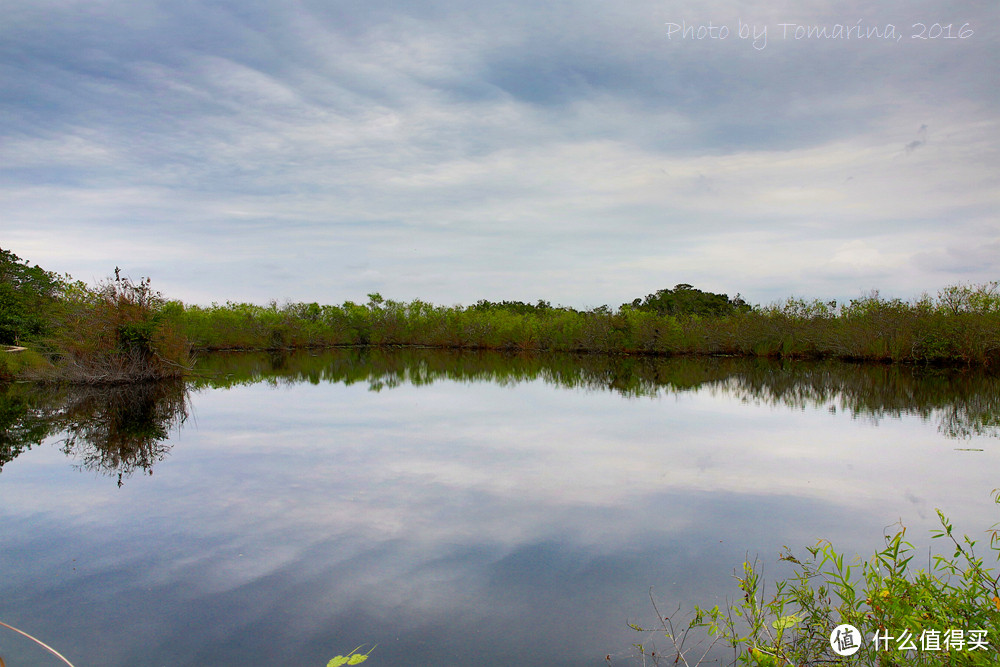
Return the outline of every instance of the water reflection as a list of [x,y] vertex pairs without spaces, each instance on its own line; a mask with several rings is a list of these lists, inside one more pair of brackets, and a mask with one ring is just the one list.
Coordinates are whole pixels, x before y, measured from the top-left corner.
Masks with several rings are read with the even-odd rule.
[[188,416],[186,389],[182,382],[161,382],[103,387],[56,387],[19,384],[8,386],[0,399],[0,467],[53,434],[61,434],[61,450],[77,461],[80,468],[117,478],[118,485],[137,471],[152,474],[153,465],[166,457],[171,449],[167,442],[171,431],[179,428]]
[[[793,408],[820,407],[873,421],[913,414],[934,423],[945,437],[1000,436],[1000,377],[980,371],[826,362],[783,362],[763,359],[614,357],[603,355],[526,355],[410,348],[395,350],[341,349],[292,353],[218,353],[201,358],[192,388],[224,388],[261,383],[276,385],[294,383],[365,383],[375,392],[407,385],[420,387],[437,381],[486,382],[507,386],[537,380],[566,389],[614,392],[627,397],[653,397],[705,389],[751,403]],[[0,392],[0,467],[51,435],[64,433],[62,451],[79,461],[82,468],[118,478],[119,485],[138,469],[147,473],[170,452],[166,443],[171,429],[178,429],[187,419],[185,384],[176,382],[106,387],[55,387],[11,384]]]
[[[215,355],[204,359],[188,403],[179,388],[132,398],[60,389],[48,394],[26,386],[9,387],[2,409],[6,458],[19,457],[0,474],[0,586],[3,619],[50,639],[77,664],[319,665],[361,643],[380,644],[370,664],[597,665],[610,653],[620,665],[637,639],[625,620],[648,624],[650,586],[664,606],[719,603],[737,590],[729,576],[749,553],[772,565],[783,544],[797,549],[824,537],[848,553],[870,554],[886,525],[903,518],[917,540],[935,523],[934,507],[944,508],[963,532],[987,526],[997,520],[987,492],[994,487],[1000,449],[981,439],[964,452],[934,429],[952,436],[995,428],[996,379],[983,375],[835,364],[779,364],[733,359],[621,359],[570,356],[532,357],[408,350],[387,353],[339,350],[308,355]],[[115,488],[107,478],[75,473],[58,447],[33,445],[58,442],[82,464],[117,474],[156,468],[156,476]],[[27,646],[21,659],[4,653],[7,664],[33,664]]]
[[957,439],[979,435],[1000,436],[1000,377],[978,370],[961,370],[924,367],[712,357],[690,358],[616,357],[604,355],[526,355],[410,348],[395,350],[344,349],[310,353],[239,353],[210,355],[200,362],[201,377],[194,385],[218,388],[258,383],[367,383],[373,392],[405,385],[422,386],[441,380],[467,382],[488,381],[502,386],[538,380],[564,388],[614,392],[627,397],[649,397],[707,389],[751,403],[776,405],[790,408],[821,407],[876,421],[908,414],[935,421],[941,434]]

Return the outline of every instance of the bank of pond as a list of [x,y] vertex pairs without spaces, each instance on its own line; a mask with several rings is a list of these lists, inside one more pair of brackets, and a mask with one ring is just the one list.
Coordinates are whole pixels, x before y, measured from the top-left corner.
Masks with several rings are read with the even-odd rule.
[[366,305],[321,306],[306,303],[264,307],[245,304],[205,307],[166,302],[142,320],[135,313],[122,315],[110,307],[65,321],[46,338],[19,354],[0,353],[0,374],[30,379],[106,383],[180,377],[190,373],[193,358],[200,352],[219,350],[281,350],[338,347],[419,347],[526,352],[566,352],[624,356],[724,355],[788,359],[833,359],[885,363],[976,366],[994,368],[1000,360],[1000,313],[962,310],[947,312],[939,306],[906,304],[870,298],[834,313],[799,304],[710,317],[666,315],[628,308],[612,313],[550,308],[521,313],[502,308],[445,308],[423,303],[372,302]]

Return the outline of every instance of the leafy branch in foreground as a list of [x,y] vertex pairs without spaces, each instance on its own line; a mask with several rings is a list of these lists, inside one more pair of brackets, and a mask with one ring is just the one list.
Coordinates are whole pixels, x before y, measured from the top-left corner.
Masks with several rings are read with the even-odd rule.
[[[630,623],[632,629],[645,633],[665,634],[671,648],[667,654],[650,650],[651,641],[636,644],[644,664],[679,664],[689,667],[706,662],[720,643],[733,649],[730,665],[769,667],[835,664],[893,666],[944,665],[972,666],[997,664],[1000,635],[1000,577],[976,552],[976,539],[955,536],[951,522],[938,510],[941,529],[932,531],[932,537],[946,541],[951,555],[929,555],[926,569],[914,568],[915,545],[905,540],[905,526],[885,538],[885,547],[869,559],[849,562],[825,540],[807,549],[809,555],[801,560],[787,551],[779,558],[796,566],[795,575],[775,584],[773,594],[767,596],[759,562],[746,562],[736,577],[742,597],[722,607],[695,608],[693,616],[679,634],[670,618],[663,616],[652,602],[661,627],[653,632]],[[855,653],[844,652],[835,629],[844,624],[849,624],[860,632]],[[988,529],[990,551],[1000,559],[1000,523]],[[693,630],[706,633],[693,648],[686,648]],[[993,491],[993,501],[1000,504],[1000,491]]]
[[[374,646],[365,653],[357,653],[365,645],[360,645],[345,655],[337,655],[327,663],[327,667],[341,667],[344,665],[355,665],[364,663],[377,646]],[[72,663],[57,651],[45,643],[26,632],[8,624],[0,621],[0,626],[4,627],[30,640],[58,658],[69,667],[73,667]],[[0,667],[3,667],[4,661],[0,656]]]
[[340,667],[344,665],[356,665],[365,662],[376,647],[375,645],[365,653],[357,653],[365,645],[360,645],[345,655],[337,655],[327,663],[327,667]]

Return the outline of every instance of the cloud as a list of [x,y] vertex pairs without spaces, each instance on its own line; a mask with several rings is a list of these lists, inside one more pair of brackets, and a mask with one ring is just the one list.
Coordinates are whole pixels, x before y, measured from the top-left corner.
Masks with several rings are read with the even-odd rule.
[[[833,249],[852,240],[878,247],[888,235],[916,253],[933,251],[920,242],[947,221],[951,246],[984,224],[997,203],[997,95],[980,82],[997,58],[989,33],[952,45],[828,43],[773,39],[762,52],[735,37],[719,44],[667,41],[661,26],[668,20],[734,21],[739,5],[664,7],[648,1],[623,9],[604,4],[471,6],[447,2],[342,4],[147,2],[136,3],[16,2],[0,37],[0,214],[21,255],[72,274],[129,262],[163,275],[180,298],[332,300],[379,288],[400,299],[419,296],[449,303],[491,297],[619,303],[689,277],[663,274],[663,266],[680,266],[752,296],[783,282],[787,293],[803,278],[796,259],[715,265],[712,258],[738,256],[746,241],[769,257],[771,248],[795,247],[822,266]],[[744,19],[758,22],[844,20],[788,2]],[[829,268],[816,289],[854,293],[857,275]],[[311,279],[297,281],[257,270],[266,262],[292,262]],[[898,3],[879,10],[895,20],[913,11]],[[927,289],[916,270],[899,289]],[[370,265],[368,275],[345,269],[360,258]],[[627,265],[650,267],[632,276],[621,270]],[[191,252],[183,269],[177,254]]]
[[909,153],[926,144],[927,142],[927,124],[921,126],[918,132],[918,136],[919,138],[912,141],[905,146],[905,151]]
[[992,235],[988,233],[981,236],[967,238],[962,245],[951,244],[932,251],[922,252],[915,256],[914,260],[918,266],[927,272],[977,276],[979,280],[983,280],[982,276],[1000,275],[1000,236],[995,229]]

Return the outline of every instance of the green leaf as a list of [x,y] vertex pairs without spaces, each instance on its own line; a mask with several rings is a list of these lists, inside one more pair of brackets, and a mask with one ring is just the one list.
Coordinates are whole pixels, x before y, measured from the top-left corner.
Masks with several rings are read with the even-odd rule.
[[327,667],[340,667],[348,663],[349,658],[341,655],[336,656],[328,662]]
[[354,654],[350,659],[347,664],[350,665],[354,665],[359,664],[367,660],[368,656],[367,654]]
[[780,617],[771,623],[773,627],[778,630],[784,630],[793,627],[798,624],[801,620],[800,618],[794,615]]

